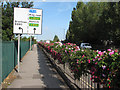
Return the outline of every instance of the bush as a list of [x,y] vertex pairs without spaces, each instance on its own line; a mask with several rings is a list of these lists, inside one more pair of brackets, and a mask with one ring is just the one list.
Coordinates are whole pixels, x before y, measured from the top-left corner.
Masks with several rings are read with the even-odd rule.
[[120,51],[116,50],[118,49],[114,50],[109,49],[106,51],[101,51],[88,49],[84,49],[80,48],[75,44],[69,43],[63,44],[58,42],[54,43],[47,43],[39,42],[38,44],[45,48],[47,52],[51,54],[53,58],[59,60],[60,64],[69,63],[71,71],[73,72],[76,79],[79,79],[82,74],[91,73],[92,76],[91,79],[94,82],[96,82],[104,85],[104,87],[108,87],[111,88],[116,87],[120,87],[119,77],[120,75]]

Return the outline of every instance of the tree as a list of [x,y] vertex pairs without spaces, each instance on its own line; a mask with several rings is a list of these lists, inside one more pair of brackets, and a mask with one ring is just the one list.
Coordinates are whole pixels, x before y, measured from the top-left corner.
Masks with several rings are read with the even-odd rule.
[[33,2],[28,2],[30,3],[26,2],[9,2],[3,3],[2,1],[2,37],[3,41],[9,41],[13,39],[14,38],[13,29],[13,21],[14,11],[14,7],[19,7],[19,5],[23,5],[21,6],[24,7],[29,8],[33,6]]
[[21,40],[24,41],[29,41],[27,37],[22,37]]
[[54,42],[58,42],[59,40],[58,36],[56,35],[55,35],[53,40]]
[[79,44],[82,42],[89,42],[94,44],[103,43],[105,41],[113,41],[117,43],[120,42],[120,24],[119,26],[120,20],[120,2],[87,2],[89,3],[78,2],[76,6],[77,7],[73,9],[71,17],[72,21],[70,21],[69,26],[69,28],[67,32],[66,37],[67,41],[74,43]]

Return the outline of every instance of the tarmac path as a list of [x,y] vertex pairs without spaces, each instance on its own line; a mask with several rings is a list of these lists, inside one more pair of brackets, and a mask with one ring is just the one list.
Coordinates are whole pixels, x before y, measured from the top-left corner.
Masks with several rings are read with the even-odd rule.
[[32,51],[29,51],[27,55],[23,58],[23,60],[20,65],[20,72],[18,73],[15,72],[15,75],[18,77],[6,88],[55,88],[64,89],[69,87],[65,84],[65,82],[64,81],[54,68],[51,64],[48,59],[44,54],[40,48],[35,44]]

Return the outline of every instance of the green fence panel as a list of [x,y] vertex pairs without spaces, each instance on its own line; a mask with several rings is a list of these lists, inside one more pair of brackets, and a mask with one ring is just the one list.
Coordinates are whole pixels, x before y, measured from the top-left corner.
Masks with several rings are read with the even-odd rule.
[[[3,41],[1,46],[0,44],[0,48],[2,48],[2,75],[1,74],[0,76],[2,76],[2,82],[9,74],[14,68],[17,64],[17,60],[18,48],[18,42],[16,41],[17,42],[11,41]],[[20,44],[20,61],[29,49],[30,47],[30,42],[28,41],[21,41]],[[33,40],[32,43],[31,45],[33,45]]]
[[22,57],[26,54],[30,47],[30,45],[29,41],[21,41],[20,50],[20,59],[22,59]]
[[2,45],[2,82],[4,80],[13,69],[14,67],[14,42],[3,42]]
[[16,42],[18,41],[14,42],[14,60],[15,64],[14,62],[14,68],[17,64],[17,60],[18,56],[17,58],[18,54],[18,42]]
[[2,42],[0,40],[0,85],[2,81]]
[[31,46],[32,44],[33,46],[34,42],[33,40]]

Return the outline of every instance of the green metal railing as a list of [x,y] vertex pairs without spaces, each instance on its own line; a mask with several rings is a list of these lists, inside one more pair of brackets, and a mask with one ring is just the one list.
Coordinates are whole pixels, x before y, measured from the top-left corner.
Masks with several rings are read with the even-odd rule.
[[[4,41],[3,40],[2,45],[0,48],[2,47],[2,81],[5,79],[14,68],[17,64],[17,54],[18,46],[18,42],[10,41]],[[29,49],[30,48],[30,42],[28,41],[21,41],[20,44],[20,61],[22,58],[26,53]],[[31,45],[33,45],[33,41],[32,44]]]
[[0,40],[0,85],[2,81],[2,42]]

